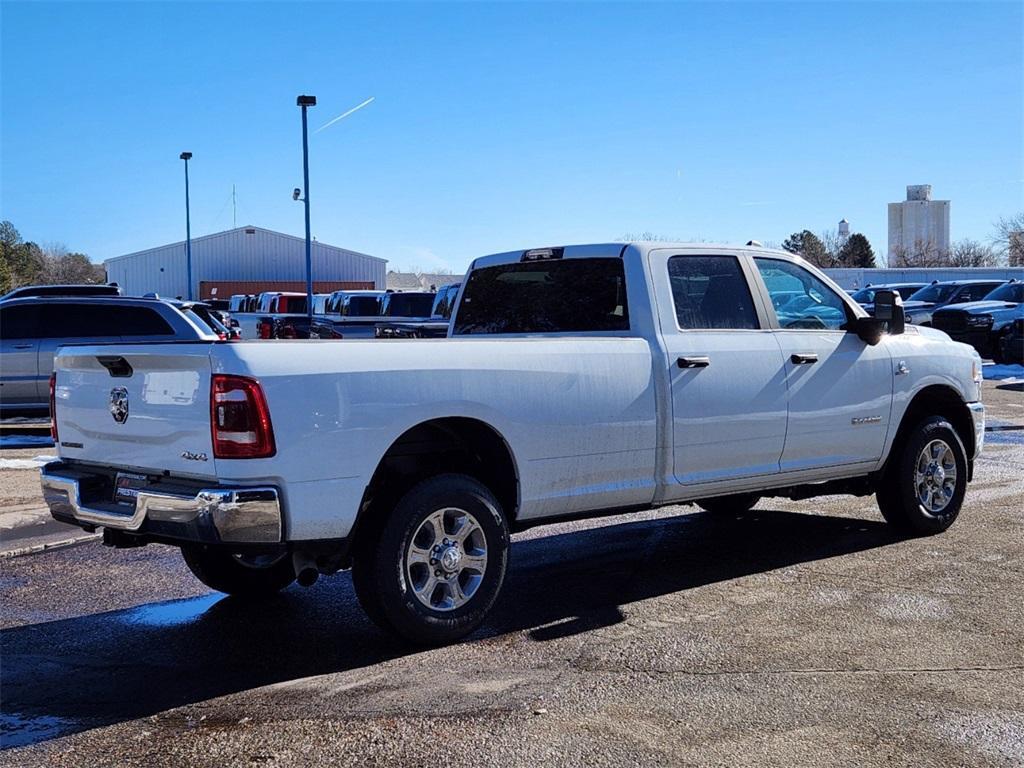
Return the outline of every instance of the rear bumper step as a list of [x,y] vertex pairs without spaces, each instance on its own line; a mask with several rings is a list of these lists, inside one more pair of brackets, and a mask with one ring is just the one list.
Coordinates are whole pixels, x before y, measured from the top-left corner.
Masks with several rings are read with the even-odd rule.
[[96,526],[138,534],[158,534],[181,540],[205,543],[276,544],[282,541],[282,516],[278,490],[272,487],[224,487],[202,488],[175,493],[153,488],[138,489],[135,506],[112,502],[107,492],[110,476],[60,462],[53,462],[42,467],[41,478],[44,499],[55,519],[83,526]]

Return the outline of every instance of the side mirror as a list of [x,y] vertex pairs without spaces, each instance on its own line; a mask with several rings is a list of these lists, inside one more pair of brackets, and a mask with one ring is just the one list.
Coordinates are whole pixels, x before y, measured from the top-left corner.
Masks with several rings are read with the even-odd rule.
[[885,322],[890,335],[902,334],[905,329],[905,315],[901,296],[897,292],[889,290],[880,290],[874,295],[875,319]]

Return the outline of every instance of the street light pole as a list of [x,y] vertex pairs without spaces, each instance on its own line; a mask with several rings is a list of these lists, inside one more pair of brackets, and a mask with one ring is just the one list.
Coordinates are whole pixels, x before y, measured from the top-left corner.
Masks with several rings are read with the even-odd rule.
[[307,108],[316,105],[316,96],[300,95],[297,99],[297,105],[301,107],[302,121],[304,192],[303,196],[305,213],[305,250],[307,293],[307,312],[310,332],[312,331],[313,317],[313,287],[311,253],[310,205],[309,198],[308,134],[307,127]]
[[186,209],[186,254],[187,286],[187,297],[190,302],[193,298],[192,267],[190,225],[189,179],[188,174],[188,162],[192,157],[192,152],[181,152],[180,157],[185,163],[185,187]]

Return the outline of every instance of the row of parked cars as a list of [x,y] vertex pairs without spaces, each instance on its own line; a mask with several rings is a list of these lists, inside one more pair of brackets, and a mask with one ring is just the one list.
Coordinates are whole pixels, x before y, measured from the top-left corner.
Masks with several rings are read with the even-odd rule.
[[851,297],[873,315],[875,294],[882,290],[897,291],[903,299],[906,323],[934,327],[945,332],[955,340],[970,344],[984,357],[999,363],[1024,363],[1024,282],[1012,279],[1006,282],[998,280],[965,280],[925,283],[902,283],[867,286],[853,293]]
[[118,285],[97,285],[30,286],[16,289],[0,298],[0,407],[15,410],[35,410],[49,407],[49,380],[55,351],[62,346],[80,343],[198,341],[286,338],[409,338],[446,336],[459,283],[431,292],[342,291],[314,296],[314,320],[311,333],[305,294],[281,292],[233,296],[229,300],[189,301],[162,298],[154,293],[143,297],[124,297]]
[[446,333],[460,284],[454,283],[433,291],[416,291],[342,290],[327,294],[314,294],[311,325],[306,293],[268,292],[256,295],[233,295],[227,306],[231,326],[237,328],[243,338],[276,339],[294,339],[307,338],[332,339],[444,337]]
[[[117,285],[40,286],[17,289],[0,298],[0,352],[4,371],[0,381],[0,406],[7,408],[45,408],[48,404],[48,381],[55,350],[62,345],[87,342],[276,339],[438,338],[446,336],[461,284],[455,283],[430,292],[401,292],[354,290],[314,295],[313,322],[310,326],[306,294],[282,292],[232,296],[229,300],[202,302],[160,299],[156,294],[139,298],[122,296]],[[1024,363],[1024,281],[963,280],[946,282],[869,285],[851,294],[873,316],[875,294],[886,289],[902,296],[907,323],[935,327],[999,363]],[[825,327],[837,320],[835,307],[814,304],[814,298],[803,291],[773,291],[773,306],[787,327]]]

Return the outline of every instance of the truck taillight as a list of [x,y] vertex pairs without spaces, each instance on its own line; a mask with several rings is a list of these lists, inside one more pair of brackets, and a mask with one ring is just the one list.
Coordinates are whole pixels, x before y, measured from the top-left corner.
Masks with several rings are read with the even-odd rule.
[[262,389],[256,380],[234,375],[214,374],[211,384],[211,426],[214,457],[223,459],[266,458],[275,455],[275,444],[269,412]]
[[55,394],[56,384],[56,373],[53,372],[49,380],[49,393],[50,419],[50,433],[55,446],[59,444],[57,424],[55,408],[56,400]]

